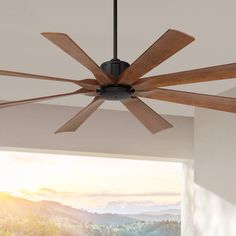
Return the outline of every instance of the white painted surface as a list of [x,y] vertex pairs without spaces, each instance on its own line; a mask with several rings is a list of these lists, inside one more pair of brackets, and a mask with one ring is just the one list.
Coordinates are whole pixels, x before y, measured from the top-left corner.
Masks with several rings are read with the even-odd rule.
[[[1,34],[0,41],[0,69],[12,70],[77,79],[92,77],[90,73],[74,60],[58,49],[39,34],[42,32],[49,31],[64,32],[70,35],[98,64],[111,59],[112,55],[112,0],[72,0],[68,1],[62,0],[23,0],[19,1],[13,0],[0,0],[0,30]],[[196,1],[190,0],[173,1],[169,0],[146,0],[119,0],[119,57],[131,63],[169,28],[174,28],[193,35],[197,40],[148,74],[152,75],[173,72],[235,62],[236,58],[235,48],[236,36],[235,26],[236,18],[235,10],[236,6],[236,1],[232,0],[219,1],[209,0],[200,0]],[[32,81],[25,79],[0,77],[0,100],[10,100],[61,93],[74,90],[74,86],[66,83],[56,83],[41,81]],[[214,94],[220,93],[236,85],[236,80],[232,80],[173,87],[177,89]],[[195,111],[192,107],[150,100],[147,102],[156,110],[162,114],[193,116]],[[86,105],[90,99],[85,96],[72,96],[67,98],[52,100],[47,103],[81,107]],[[125,109],[121,104],[112,102],[104,105],[104,109],[119,110]]]
[[194,195],[195,191],[194,178],[194,172],[193,161],[187,161],[189,162],[184,162],[182,166],[183,170],[182,173],[183,177],[182,179],[181,204],[181,236],[193,236],[194,234]]
[[[235,186],[236,172],[236,118],[235,114],[200,109],[196,109],[195,123],[194,146],[195,166],[194,164],[195,179],[195,183],[189,182],[189,188],[194,190],[194,199],[187,202],[189,209],[193,209],[193,226],[194,236],[236,236],[236,190]],[[236,90],[234,89],[225,94],[226,95],[236,94]],[[191,168],[190,168],[189,172],[191,173]]]
[[[182,221],[182,236],[235,236],[236,228],[236,209],[235,204],[225,200],[225,198],[218,195],[223,193],[223,190],[217,192],[219,193],[212,192],[194,182],[194,170],[191,163],[184,163],[184,169],[185,181],[183,186],[184,192],[183,190],[182,207],[181,211]],[[234,185],[228,185],[228,193],[234,189]],[[195,172],[199,174],[199,169]],[[201,171],[201,173],[205,171]]]
[[9,149],[21,148],[25,150],[36,150],[78,154],[82,152],[86,152],[95,155],[103,153],[107,155],[126,156],[131,156],[135,158],[150,158],[154,159],[161,158],[169,158],[170,160],[183,159],[188,159],[192,157],[193,137],[193,118],[189,117],[165,116],[165,118],[175,127],[153,135],[147,129],[128,112],[124,111],[118,111],[100,110],[96,112],[74,133],[64,133],[55,135],[54,132],[72,117],[79,112],[80,108],[64,106],[53,105],[31,104],[0,110],[0,147],[11,148]]
[[[205,188],[195,184],[194,210],[194,236],[236,236],[236,208],[235,204],[230,203],[223,198],[218,196],[218,193],[211,192]],[[233,186],[228,186],[228,188],[232,188],[235,190]]]

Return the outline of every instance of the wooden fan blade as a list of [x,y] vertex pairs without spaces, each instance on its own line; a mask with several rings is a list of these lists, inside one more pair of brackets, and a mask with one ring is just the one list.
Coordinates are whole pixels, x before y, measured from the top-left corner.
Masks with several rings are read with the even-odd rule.
[[132,84],[152,69],[173,55],[186,46],[194,40],[194,38],[184,33],[174,30],[169,30],[159,39],[146,51],[131,65],[128,69],[123,72],[119,80],[119,83]]
[[57,98],[62,97],[69,96],[77,94],[85,94],[90,92],[90,91],[83,89],[81,89],[74,92],[70,93],[61,94],[49,96],[41,97],[29,99],[17,101],[6,102],[4,103],[0,103],[0,108],[4,108],[13,106],[22,105],[35,102],[43,101]]
[[63,33],[54,33],[49,32],[45,33],[42,33],[42,35],[52,42],[54,44],[64,51],[64,52],[68,54],[92,72],[99,83],[102,85],[111,83],[112,81],[102,70],[82,49],[67,35]]
[[88,90],[92,90],[96,91],[96,89],[100,86],[98,82],[96,80],[92,79],[86,79],[82,80],[76,81],[76,85],[77,84],[83,88]]
[[69,132],[73,132],[77,130],[92,114],[92,113],[96,111],[100,105],[104,102],[100,97],[95,97],[93,101],[86,107],[83,109],[70,120],[68,122],[55,132],[56,133]]
[[236,113],[236,98],[209,95],[186,92],[185,92],[173,90],[161,89],[154,89],[156,90],[146,91],[141,91],[136,93],[135,95],[137,96],[154,99],[166,101],[170,102],[199,107],[218,110],[228,112]]
[[86,90],[88,91],[84,91],[83,94],[84,95],[92,97],[95,97],[99,95],[97,92],[93,91],[92,91]]
[[160,87],[176,85],[187,84],[202,82],[212,81],[216,80],[220,80],[236,78],[236,63],[231,64],[223,65],[211,67],[199,69],[187,71],[168,74],[150,77],[141,79],[138,81],[133,85],[136,90],[143,90],[152,89]]
[[132,98],[122,101],[123,105],[143,124],[150,132],[154,134],[162,130],[167,129],[173,127],[172,125],[159,115],[142,101],[138,98]]
[[33,79],[46,80],[62,82],[69,82],[73,83],[78,84],[79,81],[67,79],[60,78],[47,76],[33,74],[18,72],[12,71],[0,70],[0,76],[8,76],[15,77],[28,78]]
[[7,76],[14,77],[27,78],[34,79],[45,80],[61,82],[70,82],[80,86],[86,89],[91,90],[95,90],[98,88],[99,84],[96,80],[92,79],[76,80],[66,79],[54,77],[48,76],[39,75],[26,73],[10,71],[0,70],[0,76]]

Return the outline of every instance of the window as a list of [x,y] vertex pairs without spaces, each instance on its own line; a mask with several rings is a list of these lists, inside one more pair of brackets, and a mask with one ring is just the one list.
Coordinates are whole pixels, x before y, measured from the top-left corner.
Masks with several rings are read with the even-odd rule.
[[0,235],[9,236],[32,235],[33,231],[34,235],[55,236],[76,236],[80,235],[87,236],[180,236],[180,194],[181,164],[175,163],[119,159],[83,156],[56,155],[15,152],[0,152]]

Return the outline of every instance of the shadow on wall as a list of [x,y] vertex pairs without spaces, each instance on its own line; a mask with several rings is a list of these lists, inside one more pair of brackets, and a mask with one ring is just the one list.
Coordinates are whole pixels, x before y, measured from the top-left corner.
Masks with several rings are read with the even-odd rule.
[[235,206],[221,198],[209,191],[203,188],[198,185],[195,185],[194,204],[194,236],[232,236],[236,235],[236,206]]
[[199,186],[198,184],[194,183],[194,169],[192,163],[185,163],[183,172],[184,174],[184,182],[183,186],[184,188],[182,202],[182,220],[181,218],[182,223],[181,226],[182,236],[236,236],[236,206],[225,200],[221,197],[203,187]]
[[193,212],[194,186],[193,181],[194,183],[194,176],[193,161],[190,161],[183,163],[182,168],[183,166],[183,172],[182,170],[183,176],[182,188],[181,205],[181,236],[192,236],[193,234]]

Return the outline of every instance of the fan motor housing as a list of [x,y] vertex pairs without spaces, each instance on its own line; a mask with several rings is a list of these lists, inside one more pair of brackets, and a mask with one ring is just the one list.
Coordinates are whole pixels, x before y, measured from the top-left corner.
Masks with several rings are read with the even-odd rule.
[[117,79],[119,75],[123,73],[130,65],[130,64],[124,61],[122,61],[118,59],[112,59],[112,60],[105,62],[101,65],[102,70],[106,73],[106,74],[111,75],[116,79]]
[[112,101],[119,100],[123,100],[131,97],[134,92],[135,92],[134,88],[131,87],[133,86],[121,84],[109,84],[111,85],[107,85],[101,86],[101,87],[97,89],[97,92],[101,97],[102,98],[106,100],[114,100]]

